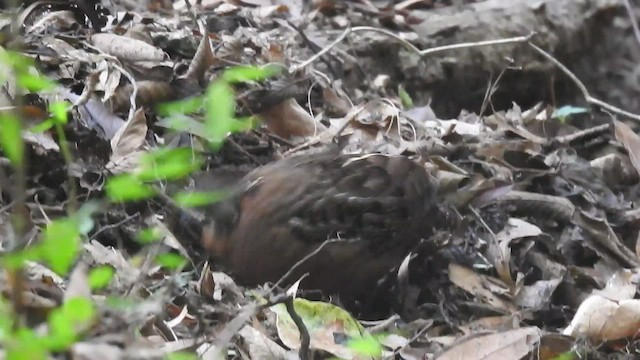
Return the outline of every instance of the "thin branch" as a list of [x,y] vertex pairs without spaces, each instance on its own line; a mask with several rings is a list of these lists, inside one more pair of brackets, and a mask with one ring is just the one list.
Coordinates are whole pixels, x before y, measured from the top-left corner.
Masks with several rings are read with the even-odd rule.
[[532,43],[528,42],[529,46],[530,46],[541,55],[558,67],[563,73],[571,79],[581,92],[587,103],[600,107],[609,111],[629,118],[636,121],[640,122],[640,115],[628,112],[591,96],[585,85],[562,63],[544,50]]
[[288,297],[284,302],[286,309],[299,331],[300,335],[300,339],[299,358],[302,360],[310,360],[310,335],[301,317],[296,313],[292,297]]

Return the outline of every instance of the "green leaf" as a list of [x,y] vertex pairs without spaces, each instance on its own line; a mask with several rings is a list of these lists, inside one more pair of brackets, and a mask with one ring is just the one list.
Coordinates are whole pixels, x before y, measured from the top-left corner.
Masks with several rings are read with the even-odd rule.
[[65,101],[58,101],[50,104],[49,107],[49,111],[52,115],[53,120],[60,124],[66,124],[68,121],[68,115],[69,103]]
[[554,360],[573,360],[578,359],[578,357],[574,351],[567,351],[551,359]]
[[165,359],[170,360],[195,360],[200,359],[198,355],[182,351],[183,352],[177,352],[165,355]]
[[0,144],[2,147],[6,156],[10,159],[14,166],[18,166],[23,164],[24,156],[24,143],[21,135],[22,131],[21,120],[11,114],[5,114],[0,117]]
[[208,89],[206,95],[207,100],[206,104],[207,108],[206,127],[207,132],[206,137],[215,150],[221,145],[233,126],[235,111],[235,104],[233,92],[228,83],[221,81],[215,81]]
[[173,253],[167,253],[156,256],[155,260],[157,264],[168,269],[173,270],[177,269],[181,267],[186,264],[186,260],[181,255]]
[[45,340],[46,347],[52,351],[63,351],[75,342],[76,338],[76,332],[69,324],[69,322],[62,308],[59,308],[50,313],[48,319],[49,331],[49,335]]
[[157,227],[153,227],[151,228],[143,229],[138,232],[136,239],[139,243],[143,244],[147,244],[155,242],[161,240],[163,237],[162,230]]
[[77,341],[79,333],[87,329],[91,324],[96,315],[96,311],[94,306],[89,299],[81,297],[77,297],[66,300],[62,307],[55,309],[48,317],[49,335],[45,340],[48,348],[53,351],[61,351],[65,350]]
[[19,72],[17,75],[17,84],[22,88],[26,89],[31,92],[39,92],[51,90],[55,88],[55,83],[44,76],[33,74],[29,72]]
[[105,187],[107,195],[111,200],[116,202],[135,201],[146,199],[155,196],[155,191],[149,186],[144,184],[134,176],[130,174],[122,174],[124,175],[111,176],[107,181]]
[[184,115],[200,111],[204,108],[203,99],[202,95],[196,97],[192,97],[170,102],[163,103],[158,105],[156,109],[159,115],[168,117],[180,114]]
[[180,192],[174,196],[174,201],[179,205],[185,207],[199,207],[208,205],[216,202],[224,198],[227,193],[219,191],[205,192],[187,191],[183,191],[185,192]]
[[7,360],[44,360],[48,358],[48,352],[42,340],[36,334],[33,330],[25,327],[20,327],[5,344],[7,352]]
[[194,153],[191,148],[182,148],[172,149],[162,148],[143,155],[140,159],[140,166],[141,170],[137,173],[138,179],[143,181],[166,180],[175,180],[183,178],[199,168],[202,162],[200,156]]
[[165,359],[170,360],[196,360],[200,358],[195,354],[184,352],[178,352],[174,353],[166,354]]
[[55,126],[55,121],[52,119],[47,119],[36,125],[32,126],[29,130],[30,132],[35,133],[41,133],[50,129]]
[[206,133],[206,128],[204,123],[186,115],[177,114],[173,116],[162,121],[163,124],[168,128],[178,132],[186,132],[194,135],[201,136]]
[[44,231],[43,238],[39,246],[40,254],[41,258],[47,262],[52,270],[61,275],[66,275],[75,261],[80,249],[80,235],[78,223],[72,218],[62,218],[51,222]]
[[82,297],[74,297],[76,298],[67,299],[63,305],[64,313],[73,324],[75,326],[79,326],[84,327],[93,320],[96,314],[95,308],[93,304],[89,299]]
[[347,346],[359,354],[368,356],[376,358],[381,358],[383,350],[382,346],[380,342],[376,337],[368,335],[364,337],[352,339],[348,341]]
[[0,263],[3,268],[15,270],[23,267],[26,261],[36,261],[41,258],[40,251],[40,244],[36,245],[20,251],[15,251],[4,254],[0,259]]
[[[341,358],[354,358],[356,350],[370,350],[374,348],[366,341],[360,342],[369,336],[363,326],[346,311],[335,305],[318,301],[310,301],[305,299],[297,298],[293,300],[296,314],[302,319],[310,335],[314,349],[321,349]],[[277,314],[276,326],[280,340],[288,347],[293,349],[300,348],[300,336],[298,328],[286,309],[285,304],[277,304],[270,308]]]
[[402,85],[398,85],[398,95],[401,101],[404,108],[407,109],[412,108],[414,104],[412,99],[408,92],[406,91]]
[[259,81],[266,79],[281,72],[283,68],[280,66],[274,64],[270,64],[262,67],[254,66],[235,66],[224,71],[222,78],[226,81],[232,83]]
[[15,71],[22,72],[26,72],[29,68],[34,66],[35,64],[33,59],[18,52],[12,51],[1,52],[0,62],[7,64],[13,67]]
[[90,288],[93,290],[101,289],[107,287],[113,278],[115,271],[112,267],[104,265],[90,270],[88,278]]

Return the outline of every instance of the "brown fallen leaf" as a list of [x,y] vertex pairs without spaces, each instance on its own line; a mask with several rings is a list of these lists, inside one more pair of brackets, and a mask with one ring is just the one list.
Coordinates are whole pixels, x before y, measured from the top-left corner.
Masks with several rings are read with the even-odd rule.
[[440,360],[502,360],[520,359],[533,351],[539,344],[542,334],[541,330],[536,327],[527,327],[488,335],[476,337],[461,343],[446,351],[435,359]]

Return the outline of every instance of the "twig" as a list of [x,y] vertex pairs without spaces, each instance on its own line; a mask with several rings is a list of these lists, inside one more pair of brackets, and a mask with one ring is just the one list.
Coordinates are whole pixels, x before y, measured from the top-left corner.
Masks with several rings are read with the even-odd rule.
[[305,262],[317,254],[327,245],[341,240],[339,239],[327,239],[321,244],[315,250],[308,254],[291,267],[268,291],[270,293],[277,287],[299,267]]
[[421,337],[430,329],[433,327],[433,320],[429,320],[431,321],[421,329],[411,338],[407,341],[406,345],[394,350],[393,354],[385,358],[388,360],[394,359],[404,348],[420,338]]
[[322,56],[346,38],[349,34],[357,32],[378,32],[393,38],[397,40],[401,43],[409,50],[421,56],[424,56],[439,52],[457,49],[473,47],[487,46],[529,42],[536,32],[532,32],[528,35],[502,39],[490,40],[475,42],[469,42],[430,48],[421,50],[411,43],[392,32],[387,30],[368,26],[359,26],[345,29],[342,34],[326,47],[302,63],[292,67],[288,72],[294,73],[312,63]]
[[293,297],[288,297],[284,302],[286,308],[288,313],[292,319],[299,331],[301,344],[299,350],[299,356],[301,360],[310,360],[310,335],[303,321],[300,316],[296,313],[293,301]]
[[640,115],[628,112],[591,96],[585,85],[564,65],[558,60],[544,50],[532,43],[528,42],[529,46],[530,46],[541,55],[558,67],[561,71],[571,79],[581,92],[586,102],[593,105],[603,108],[609,111],[629,118],[636,121],[640,122]]
[[521,43],[530,42],[531,38],[537,33],[531,31],[528,35],[502,39],[480,41],[478,42],[469,42],[450,45],[441,46],[423,50],[418,53],[423,56],[443,51],[473,47],[500,45],[517,43]]
[[630,3],[629,0],[623,0],[623,2],[628,13],[630,22],[631,22],[634,33],[636,39],[640,44],[640,31],[636,18],[634,14],[633,8]]

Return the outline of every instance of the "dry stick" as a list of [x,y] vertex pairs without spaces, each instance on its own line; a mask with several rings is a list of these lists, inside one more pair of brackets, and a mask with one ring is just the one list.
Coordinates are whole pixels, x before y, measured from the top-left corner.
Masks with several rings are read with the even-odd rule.
[[319,58],[345,39],[350,33],[361,32],[376,32],[384,34],[397,40],[401,43],[408,49],[421,56],[423,56],[439,52],[457,49],[473,47],[520,43],[528,43],[535,34],[535,31],[527,35],[502,39],[481,41],[477,42],[469,42],[442,46],[421,50],[414,45],[390,31],[383,29],[376,28],[368,26],[359,26],[357,27],[347,28],[339,37],[326,47],[307,60],[302,63],[292,67],[288,72],[293,73],[307,66]]
[[640,122],[640,115],[628,112],[591,96],[586,87],[571,71],[558,60],[548,53],[531,42],[528,42],[529,46],[531,47],[541,55],[558,67],[561,71],[571,79],[581,92],[587,103],[601,107],[612,112],[629,118],[636,121]]
[[300,340],[301,342],[299,352],[299,358],[302,360],[310,360],[310,335],[303,321],[300,316],[296,313],[292,297],[288,297],[284,302],[286,308],[288,313],[297,327],[300,333]]
[[433,326],[433,320],[431,320],[431,322],[427,324],[421,329],[411,338],[409,339],[405,345],[395,350],[394,350],[392,354],[385,358],[385,360],[391,360],[395,358],[403,349],[407,347],[412,343],[416,341],[430,330]]
[[317,254],[327,245],[341,240],[339,239],[327,239],[321,244],[313,251],[297,262],[267,291],[271,294],[276,287],[277,287],[299,267],[305,262]]
[[630,22],[631,22],[634,33],[636,39],[640,44],[640,30],[636,19],[634,13],[633,8],[630,3],[629,0],[623,0],[623,2],[628,13]]

